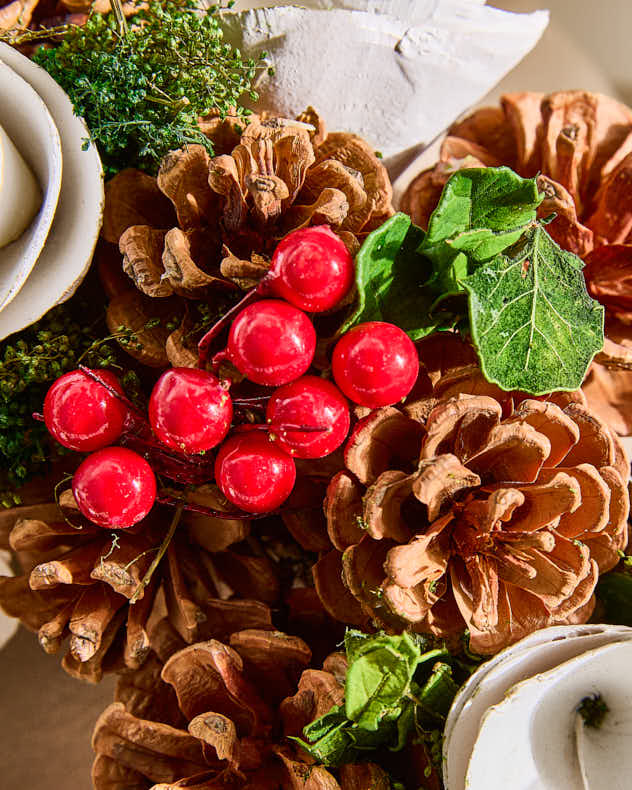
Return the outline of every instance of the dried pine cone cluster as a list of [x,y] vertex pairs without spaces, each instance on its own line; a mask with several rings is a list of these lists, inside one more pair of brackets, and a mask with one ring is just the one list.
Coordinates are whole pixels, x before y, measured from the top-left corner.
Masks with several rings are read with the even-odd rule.
[[[272,116],[252,116],[246,126],[240,118],[207,118],[200,125],[213,142],[217,155],[212,159],[200,145],[173,152],[164,159],[156,180],[134,169],[121,172],[107,184],[103,239],[119,247],[120,255],[111,247],[101,247],[100,274],[110,300],[108,323],[113,333],[122,325],[141,332],[142,350],[127,348],[141,363],[157,367],[194,365],[194,342],[187,300],[218,304],[255,285],[267,272],[271,255],[279,239],[292,230],[310,225],[329,224],[355,253],[361,238],[391,215],[391,186],[385,169],[366,142],[351,133],[327,133],[319,116],[310,107],[296,122]],[[149,319],[162,315],[182,322],[171,331],[163,323],[152,331],[141,331]],[[130,279],[121,276],[121,254],[123,269]]]
[[[18,618],[30,629],[36,631],[43,650],[56,654],[66,642],[69,647],[61,664],[70,675],[93,682],[100,681],[103,672],[135,670],[145,662],[151,650],[150,622],[162,613],[185,644],[207,638],[226,639],[233,631],[246,628],[273,629],[271,606],[283,609],[282,614],[297,632],[325,630],[325,616],[309,583],[303,552],[286,536],[279,540],[284,528],[272,521],[259,530],[261,541],[251,539],[249,521],[221,519],[187,511],[147,587],[141,583],[167,531],[173,513],[166,508],[155,508],[150,516],[135,527],[113,535],[81,518],[69,491],[61,494],[60,505],[48,503],[17,508],[2,513],[2,525],[9,528],[8,543],[23,567],[22,576],[0,578],[0,604],[7,613]],[[230,507],[214,486],[204,486],[189,494],[190,502],[230,513]]]
[[[283,633],[251,629],[235,632],[224,642],[213,640],[178,649],[177,641],[163,620],[156,625],[154,640],[164,665],[157,660],[136,672],[120,677],[115,702],[104,711],[96,725],[92,742],[97,756],[92,770],[95,790],[123,787],[136,790],[173,790],[184,787],[208,790],[223,788],[271,790],[387,790],[392,786],[388,776],[379,766],[369,763],[343,765],[336,773],[316,764],[300,749],[292,745],[286,736],[300,736],[304,727],[343,701],[347,662],[343,653],[331,653],[325,660],[322,669],[310,669],[311,651],[303,640]],[[429,779],[428,762],[422,747],[411,746],[398,761],[406,763],[410,785],[435,787],[436,778]]]
[[606,343],[603,352],[598,355],[584,386],[590,406],[623,436],[632,432],[632,224],[632,204],[630,186],[632,175],[632,110],[609,97],[580,91],[570,91],[545,95],[531,92],[504,95],[500,106],[481,109],[453,126],[443,142],[438,163],[415,179],[402,199],[401,209],[411,214],[415,222],[425,228],[446,181],[455,170],[467,167],[508,165],[524,177],[536,177],[545,198],[538,211],[540,218],[557,215],[546,229],[559,245],[582,257],[586,261],[585,275],[589,292],[606,307]]
[[557,624],[586,622],[594,607],[594,591],[599,574],[614,568],[627,541],[629,462],[615,433],[587,407],[583,393],[558,393],[544,400],[502,391],[485,381],[475,363],[442,370],[440,359],[467,362],[468,350],[455,336],[446,335],[423,342],[419,356],[425,365],[415,390],[401,409],[387,407],[373,411],[357,423],[345,450],[346,469],[332,478],[325,501],[329,535],[336,548],[321,558],[314,570],[317,588],[326,607],[337,618],[364,626],[371,621],[388,629],[408,628],[456,641],[468,627],[472,651],[489,655],[539,628]]

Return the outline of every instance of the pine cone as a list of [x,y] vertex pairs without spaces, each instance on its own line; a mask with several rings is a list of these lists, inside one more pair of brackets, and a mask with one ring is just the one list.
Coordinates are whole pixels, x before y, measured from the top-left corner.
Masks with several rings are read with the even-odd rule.
[[[203,300],[218,307],[222,300],[257,284],[269,268],[269,259],[279,239],[294,229],[312,224],[330,224],[355,253],[359,238],[391,216],[392,189],[385,169],[365,140],[348,133],[326,134],[322,120],[310,109],[296,122],[270,116],[253,116],[246,128],[235,119],[206,119],[201,126],[214,143],[217,155],[211,159],[203,147],[194,145],[170,153],[162,162],[157,180],[132,169],[121,172],[108,182],[102,236],[105,241],[119,246],[123,269],[131,279],[120,278],[121,260],[111,249],[102,255],[100,270],[105,288],[112,300],[108,312],[108,323],[113,333],[121,324],[139,330],[155,312],[157,300],[171,316],[181,320],[184,300]],[[149,354],[132,346],[126,349],[145,365],[192,364],[191,352],[185,341],[191,328],[185,316],[184,324],[170,335],[161,330],[151,334],[158,346]],[[142,345],[152,338],[143,336]]]
[[308,669],[311,649],[301,639],[282,633],[248,629],[234,633],[226,644],[214,639],[173,652],[174,642],[164,630],[159,640],[164,663],[159,680],[153,665],[121,678],[116,696],[118,701],[106,709],[97,722],[92,743],[97,755],[93,769],[94,790],[116,790],[123,787],[138,790],[174,790],[180,786],[207,790],[230,787],[269,790],[387,790],[390,786],[387,775],[375,764],[343,766],[338,782],[331,771],[315,764],[283,736],[300,735],[304,726],[344,699],[345,656],[336,652],[326,659],[322,670]]
[[632,276],[632,202],[629,185],[632,177],[632,110],[607,96],[578,91],[549,94],[521,93],[502,96],[500,108],[483,108],[451,128],[441,147],[440,162],[414,179],[402,200],[401,209],[410,214],[415,222],[425,228],[446,181],[453,172],[461,168],[508,165],[524,177],[536,177],[545,198],[538,211],[541,218],[557,214],[546,229],[560,246],[582,257],[586,261],[585,275],[589,292],[606,307],[606,342],[584,385],[589,404],[614,430],[623,435],[632,434]]
[[[246,540],[249,534],[249,521],[212,518],[187,511],[151,581],[132,606],[129,601],[139,587],[167,531],[174,511],[156,507],[150,516],[134,528],[112,534],[81,519],[69,491],[61,495],[62,510],[54,503],[18,508],[2,514],[3,523],[14,522],[8,541],[21,562],[25,574],[15,577],[0,577],[0,605],[9,615],[19,618],[26,627],[38,632],[40,644],[47,653],[57,653],[68,636],[70,645],[61,665],[74,677],[97,682],[104,672],[139,668],[150,651],[149,620],[165,607],[172,627],[186,644],[210,637],[225,638],[237,628],[273,628],[269,604],[278,604],[280,593],[279,568],[262,552],[255,556]],[[230,509],[213,486],[203,486],[192,495],[197,503],[229,513]]]
[[617,437],[598,416],[588,410],[582,392],[558,393],[543,400],[505,392],[486,382],[476,364],[445,370],[434,360],[464,357],[468,350],[453,336],[445,334],[421,344],[420,359],[427,367],[403,409],[387,407],[372,412],[357,423],[345,449],[346,470],[332,478],[326,500],[329,534],[335,549],[321,558],[314,569],[316,585],[325,606],[334,617],[366,626],[369,619],[388,629],[410,628],[456,641],[468,627],[473,651],[489,655],[535,630],[550,625],[586,621],[594,608],[594,591],[599,575],[619,563],[619,551],[626,546],[629,499],[626,483],[630,465]]

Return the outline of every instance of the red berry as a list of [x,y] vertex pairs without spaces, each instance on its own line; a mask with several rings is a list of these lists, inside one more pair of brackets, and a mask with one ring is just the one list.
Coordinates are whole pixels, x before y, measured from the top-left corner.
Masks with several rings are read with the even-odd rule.
[[82,514],[91,521],[100,526],[115,529],[121,529],[133,526],[147,515],[153,506],[156,495],[156,480],[153,472],[146,460],[136,453],[125,448],[115,447],[107,447],[88,456],[79,467],[73,477],[72,488],[75,499]]
[[[44,403],[44,418],[47,429],[56,440],[69,449],[81,452],[90,452],[114,443],[121,435],[128,412],[126,405],[103,386],[80,370],[74,370],[63,375],[54,382],[47,392]],[[92,371],[115,391],[123,395],[123,390],[117,377],[108,370]]]
[[[350,426],[349,408],[347,400],[333,383],[315,376],[305,376],[276,390],[269,400],[266,415],[271,429],[270,436],[282,449],[298,458],[318,458],[328,455],[340,446],[346,437]],[[326,427],[325,431],[280,430],[274,426],[289,425],[312,427]]]
[[149,404],[149,420],[152,428],[159,440],[168,446],[187,453],[199,453],[213,448],[224,439],[230,427],[233,413],[232,402],[226,387],[213,375],[203,370],[192,368],[173,368],[163,373],[153,388]]
[[300,309],[311,312],[321,312],[335,307],[347,293],[353,284],[354,274],[353,259],[343,242],[328,226],[315,226],[297,230],[286,236],[278,245],[273,255],[271,269],[264,282],[264,287],[268,286],[269,292],[286,300]]
[[272,443],[266,434],[252,431],[234,434],[221,446],[215,464],[215,478],[218,486],[229,501],[248,513],[265,513],[275,510],[287,499],[293,488],[296,476],[295,462],[289,455]]
[[390,405],[402,400],[411,390],[418,376],[419,362],[415,346],[405,332],[393,324],[382,322],[368,322],[354,327],[339,340],[333,352],[332,365],[334,380],[343,393],[355,403],[372,408]]
[[315,352],[316,334],[313,325],[305,314],[294,306],[279,300],[263,300],[247,306],[233,322],[229,335],[227,355],[240,372],[253,382],[269,386],[279,386],[300,377],[310,366]]

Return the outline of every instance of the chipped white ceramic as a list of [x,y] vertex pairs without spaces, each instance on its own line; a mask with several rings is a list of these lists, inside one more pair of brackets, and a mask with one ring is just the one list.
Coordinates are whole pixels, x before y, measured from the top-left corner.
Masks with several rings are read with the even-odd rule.
[[464,790],[467,767],[479,730],[482,719],[488,708],[501,702],[507,690],[519,682],[550,669],[586,651],[607,643],[632,638],[632,629],[623,626],[591,625],[580,626],[561,626],[540,630],[498,654],[490,661],[483,665],[470,677],[453,704],[446,725],[444,741],[443,773],[446,790]]
[[42,204],[42,191],[32,171],[0,123],[0,207],[0,249],[17,240],[31,224]]
[[264,72],[257,86],[261,104],[291,118],[310,104],[321,112],[331,130],[352,130],[366,139],[388,159],[430,142],[462,113],[478,101],[536,45],[549,20],[547,11],[515,15],[468,0],[392,0],[383,3],[376,0],[320,0],[305,8],[290,6],[254,9],[226,16],[229,39],[253,58],[265,50],[276,73],[270,78]]
[[50,233],[42,252],[25,283],[15,298],[0,311],[0,340],[33,323],[51,308],[67,299],[73,294],[89,268],[102,221],[104,195],[102,166],[95,147],[91,145],[85,152],[81,146],[88,133],[84,122],[74,114],[70,100],[56,82],[42,69],[30,60],[6,44],[0,44],[0,61],[9,66],[35,89],[48,107],[60,134],[64,166],[59,202]]
[[537,675],[512,687],[503,701],[486,711],[469,763],[465,787],[471,790],[584,790],[575,741],[575,719],[577,707],[585,696],[600,694],[606,702],[624,699],[626,705],[632,705],[632,679],[629,670],[632,660],[632,640],[610,643],[586,652],[561,664],[554,669]]
[[[27,229],[12,243],[0,249],[0,311],[14,299],[30,275],[49,235],[59,198],[62,179],[62,152],[59,134],[54,121],[44,102],[30,84],[7,65],[0,61],[0,123],[15,146],[37,179],[42,191],[42,203],[39,211]],[[20,195],[10,196],[3,191],[0,206],[2,212],[6,200],[20,200]]]

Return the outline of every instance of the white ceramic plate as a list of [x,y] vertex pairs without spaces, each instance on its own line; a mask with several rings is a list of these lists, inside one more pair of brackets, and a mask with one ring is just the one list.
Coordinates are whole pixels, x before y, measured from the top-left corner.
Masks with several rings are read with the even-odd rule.
[[[585,787],[576,750],[575,721],[577,705],[588,695],[600,694],[608,706],[617,708],[617,712],[632,705],[632,684],[629,678],[629,667],[632,660],[632,641],[623,641],[608,644],[586,652],[542,674],[537,675],[513,687],[501,703],[490,708],[484,716],[468,769],[466,786],[470,790],[581,790]],[[589,790],[604,790],[625,785],[613,785],[609,778],[603,777],[605,782]],[[612,774],[617,773],[618,767],[612,765]]]
[[42,191],[43,202],[34,220],[19,238],[7,246],[0,249],[0,310],[6,307],[18,293],[31,273],[49,234],[58,202],[62,181],[62,151],[60,137],[54,121],[45,104],[30,84],[8,66],[0,61],[0,123],[15,146],[35,175]]
[[93,145],[86,151],[82,151],[82,142],[89,135],[83,120],[74,115],[72,106],[66,94],[44,70],[6,44],[0,44],[0,59],[30,84],[45,102],[60,133],[64,169],[58,206],[46,244],[29,277],[15,298],[0,311],[0,340],[34,322],[54,306],[68,299],[74,292],[88,270],[101,226],[104,195],[102,166],[96,149]]

